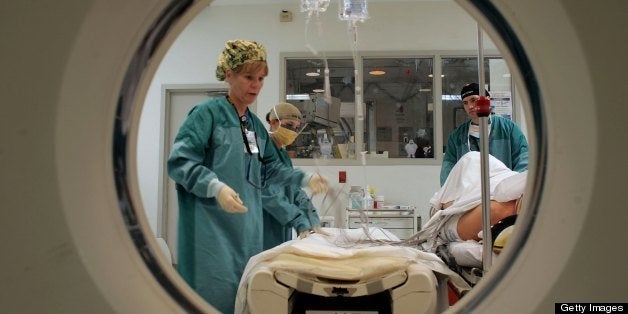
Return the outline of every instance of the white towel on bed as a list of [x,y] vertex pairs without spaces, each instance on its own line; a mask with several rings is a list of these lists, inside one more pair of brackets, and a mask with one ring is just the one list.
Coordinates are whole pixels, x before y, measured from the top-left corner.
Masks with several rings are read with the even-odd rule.
[[[255,270],[261,265],[275,269],[286,269],[302,274],[320,275],[327,278],[350,279],[366,279],[403,269],[412,263],[418,263],[434,271],[449,277],[456,286],[469,288],[465,281],[457,274],[449,269],[447,265],[438,257],[432,253],[425,252],[413,247],[385,245],[374,246],[365,244],[346,245],[357,240],[364,240],[368,238],[363,229],[346,229],[322,228],[331,235],[313,234],[304,239],[296,239],[254,256],[249,261],[241,278],[235,305],[236,313],[248,313],[246,302],[249,281]],[[371,238],[383,240],[399,240],[391,232],[379,228],[372,228],[368,231]]]

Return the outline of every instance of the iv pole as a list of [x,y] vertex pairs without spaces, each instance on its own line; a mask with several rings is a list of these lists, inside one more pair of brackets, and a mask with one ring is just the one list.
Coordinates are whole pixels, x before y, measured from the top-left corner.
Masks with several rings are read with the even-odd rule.
[[492,251],[493,241],[490,230],[491,225],[490,196],[489,165],[488,166],[489,152],[488,116],[490,115],[490,102],[486,97],[484,65],[483,48],[482,29],[478,23],[478,50],[479,78],[478,82],[480,98],[477,102],[480,127],[480,142],[481,164],[481,195],[482,211],[483,229],[482,227],[483,243],[482,259],[483,265],[483,272],[487,274],[492,264]]

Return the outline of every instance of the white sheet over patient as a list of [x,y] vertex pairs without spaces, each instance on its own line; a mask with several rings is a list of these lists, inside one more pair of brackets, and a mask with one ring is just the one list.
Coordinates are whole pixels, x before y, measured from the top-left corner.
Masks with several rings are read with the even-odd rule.
[[[481,170],[480,153],[473,151],[464,155],[456,164],[453,168],[443,186],[434,195],[430,200],[430,204],[436,209],[440,209],[443,204],[453,201],[453,204],[445,210],[447,214],[459,213],[476,206],[481,203]],[[499,160],[491,155],[489,155],[489,175],[491,199],[495,199],[495,192],[511,194],[508,190],[512,185],[507,185],[510,187],[497,189],[498,185],[507,178],[520,173],[511,170],[507,167]],[[525,184],[525,174],[523,183]],[[500,197],[502,200],[505,196]]]

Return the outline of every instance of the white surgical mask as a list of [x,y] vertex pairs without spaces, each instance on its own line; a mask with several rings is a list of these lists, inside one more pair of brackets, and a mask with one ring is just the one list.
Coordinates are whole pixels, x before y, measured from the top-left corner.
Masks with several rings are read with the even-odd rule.
[[[478,139],[478,143],[479,145],[480,129],[479,125],[475,125],[472,123],[470,123],[469,128],[467,140],[467,144],[470,152],[471,150],[470,136],[475,138]],[[492,127],[491,121],[491,117],[489,117],[488,124],[488,133],[490,139],[490,134]]]
[[469,136],[472,136],[476,138],[479,138],[479,125],[471,124],[469,126],[469,132],[468,130]]

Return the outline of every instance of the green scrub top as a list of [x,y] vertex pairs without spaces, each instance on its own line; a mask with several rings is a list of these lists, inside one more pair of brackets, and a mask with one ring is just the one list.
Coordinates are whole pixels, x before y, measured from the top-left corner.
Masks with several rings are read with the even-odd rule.
[[[266,184],[283,184],[298,185],[306,180],[302,172],[286,166],[280,161],[273,144],[260,119],[247,110],[246,129],[256,132],[259,154],[249,154],[245,148],[240,120],[234,106],[223,97],[208,99],[193,108],[179,130],[168,160],[168,174],[176,182],[179,210],[177,253],[178,261],[177,270],[185,281],[203,298],[223,313],[233,313],[236,294],[240,278],[249,258],[263,251],[262,235],[263,227],[261,196],[262,187]],[[221,208],[215,197],[224,184],[235,190],[248,209],[247,213],[228,213]]]
[[[262,193],[262,202],[264,211],[263,216],[264,225],[263,242],[264,250],[270,249],[280,244],[292,239],[292,227],[298,233],[312,229],[313,226],[320,227],[320,219],[306,192],[299,185],[267,185]],[[287,151],[283,148],[280,149],[275,147],[278,152],[279,157],[283,164],[289,167],[293,166]]]
[[[509,168],[514,171],[521,172],[526,171],[528,167],[528,144],[525,136],[518,125],[511,120],[498,116],[491,116],[491,130],[489,136],[489,154],[495,157],[501,161]],[[452,168],[463,155],[470,151],[478,151],[479,141],[475,138],[470,139],[469,132],[470,120],[461,125],[452,132],[449,137],[440,174],[440,185],[442,186],[446,180]]]

